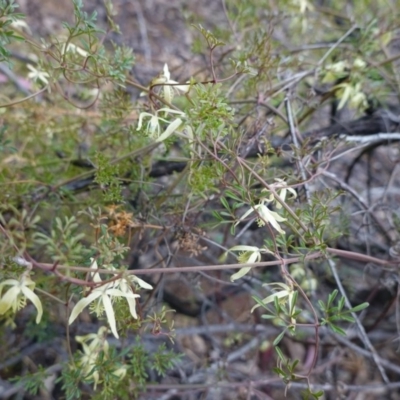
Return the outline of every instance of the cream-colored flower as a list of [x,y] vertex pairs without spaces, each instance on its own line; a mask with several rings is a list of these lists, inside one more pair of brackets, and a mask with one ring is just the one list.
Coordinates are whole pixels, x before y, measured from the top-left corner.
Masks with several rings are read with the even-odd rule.
[[65,44],[67,43],[64,43],[61,49],[61,53],[63,54],[66,52],[70,52],[76,54],[78,54],[83,57],[88,57],[89,55],[89,53],[80,47],[72,43],[68,43],[68,45]]
[[365,94],[362,90],[361,84],[360,82],[354,85],[350,83],[342,83],[335,86],[336,89],[338,89],[337,96],[341,99],[337,109],[343,108],[347,101],[349,102],[349,106],[353,108],[366,108],[368,105],[367,98]]
[[[100,284],[87,296],[83,298],[76,304],[71,313],[69,320],[69,324],[72,324],[85,307],[86,307],[93,302],[92,310],[97,314],[95,315],[100,316],[105,312],[111,330],[115,337],[119,338],[117,331],[114,311],[113,306],[113,302],[116,298],[123,297],[127,300],[130,311],[133,318],[137,319],[136,306],[136,299],[140,297],[140,295],[133,293],[131,284],[129,283],[135,280],[132,276],[123,278],[101,285],[102,280],[99,274],[96,272],[92,274],[93,281]],[[142,287],[148,289],[152,287],[137,277],[136,282]],[[97,269],[97,262],[92,260],[92,264],[91,268]]]
[[[96,368],[101,351],[105,359],[108,359],[109,344],[106,338],[108,329],[105,327],[100,327],[97,333],[94,333],[82,336],[76,336],[76,341],[80,343],[82,347],[82,354],[78,361],[78,365],[82,368],[82,372],[87,380],[93,379],[94,383],[94,388],[96,388],[98,384],[102,382],[99,372]],[[120,380],[124,378],[127,369],[125,366],[121,366],[113,371],[113,375],[117,376]]]
[[[255,246],[239,245],[231,248],[230,247],[230,251],[240,251],[238,258],[239,262],[247,264],[252,264],[256,262],[261,262],[261,250]],[[230,278],[232,282],[241,278],[247,274],[251,269],[251,267],[242,267],[237,273],[233,274]]]
[[[286,182],[282,179],[276,178],[275,179],[277,182],[271,185],[278,193],[282,201],[285,201],[288,193],[290,193],[294,199],[298,196],[297,195],[296,191],[292,188],[288,187]],[[281,210],[282,206],[279,202],[278,203],[272,193],[267,200],[270,202],[275,202],[276,207]],[[263,189],[263,192],[266,191],[268,192],[268,189]]]
[[171,103],[175,92],[179,91],[183,93],[187,93],[190,88],[190,84],[184,85],[178,85],[178,82],[171,80],[170,75],[169,69],[167,64],[165,64],[162,73],[156,78],[151,81],[151,86],[155,86],[162,85],[163,87],[163,91],[164,99],[169,103]]
[[[38,296],[34,293],[35,283],[31,279],[27,273],[21,275],[20,280],[14,279],[8,279],[0,283],[0,315],[5,314],[8,310],[12,309],[14,313],[25,306],[27,298],[31,301],[37,310],[36,323],[39,323],[43,314],[43,310],[41,302]],[[4,295],[1,294],[5,286],[11,286]]]
[[266,204],[267,200],[262,199],[259,204],[252,207],[245,213],[242,216],[235,225],[239,224],[243,220],[247,218],[252,212],[257,212],[259,216],[257,219],[258,224],[260,227],[265,225],[265,222],[270,223],[279,233],[283,234],[285,233],[280,226],[278,222],[286,221],[286,219],[282,217],[277,213],[269,209]]
[[[180,111],[167,108],[162,108],[153,114],[145,112],[142,112],[139,116],[137,130],[140,130],[142,127],[144,118],[149,118],[149,122],[147,123],[146,130],[147,134],[157,142],[161,142],[165,140],[170,136],[181,126],[183,122],[181,118],[175,118],[172,122],[166,119],[159,116],[159,114],[163,112],[166,116],[170,113],[182,116],[186,114]],[[162,123],[168,124],[167,128],[161,134],[161,127]]]
[[[292,285],[288,285],[284,283],[280,282],[275,282],[267,284],[263,286],[271,286],[277,289],[273,289],[273,293],[262,300],[262,302],[265,306],[266,304],[273,303],[277,298],[279,302],[288,303],[290,307],[292,302],[295,291]],[[251,309],[251,313],[252,312],[261,305],[257,304]],[[291,323],[295,326],[296,321],[292,316]],[[295,312],[295,304],[291,310],[292,314]]]
[[45,84],[46,85],[49,83],[48,78],[49,78],[49,74],[47,72],[38,70],[30,64],[27,64],[27,66],[30,71],[28,74],[28,78],[34,81],[35,82],[39,81]]

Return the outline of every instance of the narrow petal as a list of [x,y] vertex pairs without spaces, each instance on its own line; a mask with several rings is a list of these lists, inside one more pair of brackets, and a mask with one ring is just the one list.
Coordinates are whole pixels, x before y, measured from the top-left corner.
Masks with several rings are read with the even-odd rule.
[[177,118],[171,123],[163,133],[156,141],[157,142],[161,142],[168,138],[170,136],[171,136],[174,131],[182,124],[182,120],[179,118]]
[[167,84],[163,86],[164,99],[170,104],[171,104],[173,97],[173,91],[172,87]]
[[260,262],[261,260],[261,253],[258,251],[256,251],[252,253],[248,259],[247,263],[250,264],[254,263],[255,262]]
[[102,300],[106,314],[109,325],[112,332],[118,340],[119,336],[117,332],[115,316],[111,301],[109,297],[105,294],[102,296]]
[[30,289],[26,287],[23,287],[22,290],[23,294],[32,302],[37,310],[37,314],[36,321],[37,325],[39,323],[41,319],[43,314],[43,310],[41,302],[38,296]]
[[18,285],[21,283],[18,280],[14,279],[8,279],[4,281],[0,284],[0,287],[2,287],[6,285]]
[[96,299],[101,296],[102,293],[99,291],[94,291],[86,297],[78,301],[78,302],[73,309],[70,316],[68,321],[69,325],[72,324],[77,317],[83,310],[84,308]]
[[253,207],[252,207],[242,215],[238,221],[236,222],[235,226],[239,224],[242,221],[246,219],[248,215],[249,215],[259,208],[260,206],[261,205],[257,205]]
[[[102,280],[98,272],[92,272],[92,278],[94,282],[102,282]],[[92,269],[98,269],[97,261],[93,258],[91,258],[92,263],[90,267]]]
[[150,117],[150,119],[153,115],[149,113],[145,112],[141,112],[139,116],[138,125],[136,130],[140,130],[142,128],[143,120],[144,117]]
[[158,110],[158,113],[165,112],[163,113],[168,113],[168,114],[170,113],[179,115],[184,116],[185,114],[185,113],[179,110],[176,110],[168,108],[162,108]]
[[148,125],[148,131],[147,133],[154,137],[155,133],[158,137],[160,129],[159,117],[155,115],[152,115],[150,121]]
[[141,288],[150,290],[154,288],[149,284],[143,280],[135,276],[132,276],[132,280],[136,282]]
[[163,70],[163,74],[167,80],[170,80],[170,74],[169,69],[167,64],[165,62]]
[[190,88],[190,84],[186,84],[188,85],[178,85],[174,86],[174,88],[185,93],[189,92]]
[[119,289],[115,288],[109,288],[111,289],[107,289],[106,294],[109,296],[132,298],[134,299],[135,298],[140,297],[140,295],[131,293],[132,292],[125,292]]
[[4,314],[11,308],[13,308],[14,312],[16,311],[17,300],[19,295],[21,291],[19,287],[17,286],[13,286],[7,291],[1,299],[0,302],[0,315]]
[[127,298],[128,306],[129,304],[130,313],[134,319],[137,319],[136,305],[136,301],[135,299]]
[[251,270],[251,267],[246,267],[242,268],[236,273],[231,276],[230,279],[232,282],[243,277],[244,276]]
[[260,210],[260,216],[268,222],[279,232],[283,234],[285,233],[282,229],[278,223],[278,221],[281,222],[286,221],[286,219],[282,217],[278,214],[275,212],[269,210],[267,206],[263,206]]
[[255,246],[242,245],[233,246],[233,247],[229,249],[232,251],[248,251],[255,252],[259,251],[259,248]]
[[276,297],[279,299],[290,296],[289,295],[289,293],[287,290],[284,290],[274,293],[262,300],[263,303],[266,304],[273,302]]

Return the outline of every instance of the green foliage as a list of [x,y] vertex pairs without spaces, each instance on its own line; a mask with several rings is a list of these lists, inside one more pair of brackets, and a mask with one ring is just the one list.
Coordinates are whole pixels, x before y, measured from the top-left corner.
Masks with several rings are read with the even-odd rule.
[[11,140],[10,139],[6,139],[7,128],[6,126],[2,126],[0,129],[0,153],[5,152],[3,153],[10,152],[14,153],[17,151],[16,148],[10,145],[11,144]]
[[176,353],[172,350],[167,351],[165,344],[159,345],[158,352],[154,353],[151,361],[149,367],[156,371],[159,375],[164,376],[166,375],[167,371],[171,369],[176,363],[182,355]]
[[97,166],[96,173],[95,182],[102,186],[104,193],[104,200],[107,202],[112,202],[116,203],[122,200],[121,193],[121,184],[118,178],[119,174],[119,170],[118,165],[110,163],[110,161],[105,155],[101,153],[96,153],[96,162]]
[[233,120],[234,112],[231,106],[229,106],[226,100],[221,93],[221,86],[209,84],[205,85],[199,84],[194,87],[195,91],[195,96],[192,100],[192,106],[186,110],[194,133],[197,139],[205,142],[214,140],[218,138],[222,139],[231,132],[234,122]]
[[79,385],[82,379],[82,374],[80,370],[76,369],[66,366],[62,371],[60,377],[56,380],[62,384],[62,388],[65,394],[66,400],[80,399],[82,392]]
[[7,62],[11,66],[13,65],[10,61],[10,52],[7,47],[14,42],[12,41],[23,41],[24,39],[20,35],[16,34],[14,30],[10,29],[10,25],[17,22],[22,20],[24,16],[20,13],[16,13],[15,10],[19,7],[13,0],[10,1],[6,0],[1,0],[0,3],[0,62]]
[[[343,207],[342,198],[350,197],[345,181],[330,187],[325,180],[330,164],[346,154],[340,137],[321,141],[309,133],[326,108],[346,109],[359,116],[372,105],[400,97],[397,57],[391,54],[398,23],[389,6],[367,0],[350,3],[343,0],[321,7],[308,0],[223,1],[224,22],[190,25],[191,48],[199,57],[187,57],[185,68],[175,65],[182,55],[144,62],[127,44],[130,41],[110,39],[110,34],[121,33],[115,21],[112,1],[105,1],[105,21],[99,21],[96,12],[85,12],[82,0],[73,0],[73,21],[62,25],[64,30],[38,40],[23,20],[14,1],[0,0],[0,61],[13,66],[13,75],[6,75],[0,108],[0,335],[23,324],[22,338],[43,342],[63,331],[70,358],[65,360],[59,381],[66,399],[129,399],[146,391],[146,386],[155,375],[162,380],[182,357],[161,341],[150,349],[146,341],[149,335],[173,344],[175,315],[162,302],[164,278],[142,279],[135,268],[177,268],[183,275],[210,261],[211,269],[204,278],[210,278],[209,288],[193,278],[193,292],[202,296],[213,292],[212,283],[228,279],[225,265],[216,276],[208,275],[218,262],[238,261],[237,271],[229,272],[234,285],[250,290],[255,304],[252,310],[261,309],[261,320],[280,329],[271,342],[277,353],[277,366],[273,369],[289,390],[290,382],[305,381],[304,399],[320,399],[323,391],[312,391],[311,377],[317,362],[319,329],[327,325],[336,334],[346,335],[344,325],[356,322],[356,313],[368,307],[366,302],[348,310],[344,292],[338,301],[338,290],[331,291],[326,302],[319,299],[325,289],[317,272],[326,260],[338,254],[331,250],[342,236],[351,234],[356,213]],[[304,329],[315,332],[315,358],[300,375],[301,361],[286,356],[288,340],[304,341]],[[11,379],[35,396],[42,388],[50,370],[39,365],[35,372]],[[79,336],[68,325],[104,323],[97,332]],[[400,232],[400,218],[396,210],[387,211],[394,235]],[[185,258],[192,258],[191,268],[179,269]],[[182,54],[187,42],[179,35]],[[189,24],[195,20],[186,9]]]
[[76,221],[76,218],[73,216],[69,218],[65,216],[64,222],[61,218],[57,217],[54,222],[54,227],[51,231],[49,236],[39,232],[34,233],[33,239],[36,243],[44,247],[44,250],[47,255],[56,261],[63,263],[74,262],[85,256],[87,253],[81,242],[85,235],[82,233],[78,233],[79,229],[79,225]]
[[29,394],[33,395],[37,395],[41,389],[45,389],[45,382],[52,374],[46,370],[43,366],[39,365],[37,372],[33,373],[26,373],[24,376],[11,378],[10,381],[15,383],[18,385],[23,387]]
[[326,325],[336,333],[345,336],[346,332],[341,328],[337,324],[337,322],[344,321],[354,323],[355,321],[354,317],[350,314],[361,311],[370,305],[367,303],[363,303],[357,306],[350,309],[344,309],[345,302],[345,298],[343,297],[339,300],[336,306],[334,306],[334,301],[338,294],[338,290],[334,290],[331,294],[329,294],[327,302],[325,303],[321,300],[317,301],[321,310],[324,314],[324,318],[322,318],[321,323],[322,325]]

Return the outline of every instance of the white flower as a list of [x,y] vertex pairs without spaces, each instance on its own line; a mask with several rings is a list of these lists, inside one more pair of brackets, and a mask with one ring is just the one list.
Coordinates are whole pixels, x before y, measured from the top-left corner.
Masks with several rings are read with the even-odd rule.
[[365,68],[367,65],[367,63],[363,60],[359,58],[356,58],[353,63],[353,67],[360,70],[365,69]]
[[[38,296],[33,292],[35,284],[27,274],[22,274],[19,280],[13,279],[8,279],[1,283],[0,284],[0,315],[5,314],[10,309],[12,309],[14,313],[25,306],[26,298],[31,301],[37,310],[36,324],[40,323],[43,314],[43,310],[41,302]],[[12,287],[1,297],[3,289],[7,285]]]
[[338,89],[337,95],[341,100],[338,106],[339,111],[344,106],[348,100],[349,102],[349,106],[353,108],[359,108],[357,107],[366,108],[368,105],[366,95],[362,91],[361,83],[360,82],[354,85],[350,83],[342,83],[335,86],[335,89]]
[[[170,136],[181,126],[183,122],[181,118],[177,118],[171,122],[166,119],[159,116],[159,112],[160,113],[164,112],[166,116],[169,113],[176,114],[182,116],[186,114],[180,111],[167,108],[163,108],[152,114],[143,111],[139,116],[137,130],[140,130],[142,127],[144,118],[150,118],[146,128],[147,134],[158,142],[162,142]],[[161,132],[161,122],[169,125],[162,134]]]
[[313,5],[308,1],[306,0],[296,0],[297,4],[298,5],[300,9],[300,13],[303,14],[308,10],[311,11],[315,10],[314,9]]
[[[295,304],[292,308],[292,303],[294,295],[295,295],[295,291],[292,285],[288,285],[284,283],[280,282],[275,282],[267,284],[263,286],[274,286],[278,289],[283,289],[281,290],[274,290],[272,294],[261,301],[265,305],[272,303],[277,299],[280,302],[288,303],[290,308],[292,316],[295,312]],[[261,305],[257,304],[252,308],[251,312],[252,312]],[[295,318],[291,317],[291,323],[294,325],[296,322]]]
[[[112,303],[114,299],[113,298],[123,297],[127,300],[130,311],[133,318],[137,319],[136,306],[136,299],[141,296],[133,293],[131,285],[129,284],[134,278],[132,277],[122,278],[115,281],[104,284],[97,287],[87,296],[78,301],[71,313],[69,320],[69,324],[72,324],[77,317],[90,303],[94,303],[93,309],[97,316],[101,316],[104,310],[110,327],[110,328],[115,337],[119,338],[116,327],[116,323],[114,311]],[[137,277],[136,282],[142,287],[148,289],[152,288],[152,287]],[[92,274],[93,281],[100,284],[102,281],[99,274],[97,272]],[[92,264],[91,268],[97,269],[97,262],[92,260]]]
[[[246,211],[236,223],[235,226],[237,225],[246,218],[253,212],[257,212],[259,217],[257,218],[257,222],[260,227],[265,225],[266,222],[271,224],[279,233],[283,234],[285,233],[280,226],[278,222],[283,222],[287,220],[282,217],[276,212],[272,211],[268,208],[267,204],[274,202],[277,209],[281,209],[282,205],[278,202],[273,194],[268,197],[262,197],[259,203]],[[279,197],[282,201],[285,201],[288,193],[292,194],[293,197],[296,197],[297,195],[294,189],[287,186],[286,182],[282,179],[276,178],[277,182],[272,184],[271,187],[275,189],[278,193]],[[262,192],[269,192],[269,189],[263,189]]]
[[[278,193],[282,201],[285,201],[288,192],[292,194],[293,198],[297,198],[297,195],[296,191],[292,188],[288,187],[285,181],[281,179],[277,178],[274,179],[278,182],[271,185]],[[279,202],[277,202],[273,194],[271,194],[268,199],[269,202],[275,202],[276,207],[281,210],[282,206]],[[263,189],[263,191],[268,191],[268,189]]]
[[40,81],[45,84],[47,85],[49,83],[48,78],[49,78],[49,74],[46,72],[37,70],[37,69],[30,64],[27,64],[28,69],[32,72],[29,72],[27,77],[35,82]]
[[61,49],[61,53],[63,54],[66,52],[70,52],[76,54],[78,54],[83,57],[88,57],[89,55],[89,53],[84,50],[80,47],[72,43],[68,43],[68,45],[65,44],[67,43],[64,43]]
[[15,29],[20,29],[25,31],[29,33],[29,34],[33,34],[32,33],[29,27],[25,21],[20,19],[12,21],[11,26],[12,27]]
[[252,207],[245,213],[242,216],[235,225],[239,224],[242,220],[246,219],[248,215],[249,215],[255,211],[258,213],[259,217],[257,220],[259,226],[264,226],[266,222],[270,223],[279,233],[283,234],[285,233],[280,226],[278,222],[286,221],[286,219],[282,217],[274,211],[269,210],[266,204],[267,200],[266,199],[262,199],[259,204]]
[[[103,352],[103,357],[107,359],[108,358],[109,344],[105,337],[107,333],[107,328],[101,326],[97,333],[94,333],[83,336],[75,336],[77,342],[81,343],[83,352],[78,362],[78,364],[82,369],[83,374],[85,374],[85,380],[93,379],[94,383],[94,388],[96,388],[97,384],[101,382],[101,378],[99,372],[96,368],[100,353]],[[126,374],[126,366],[122,366],[112,372],[121,380]]]
[[178,85],[178,82],[170,79],[170,74],[167,63],[165,64],[163,69],[163,73],[162,73],[156,78],[151,81],[151,86],[163,85],[163,89],[164,99],[170,104],[173,98],[174,90],[177,90],[187,94],[190,88],[190,84],[184,85]]
[[[239,251],[241,252],[238,257],[238,261],[242,263],[252,264],[256,262],[261,262],[261,252],[259,248],[255,246],[239,245],[231,248],[230,251]],[[247,274],[251,269],[251,267],[245,267],[240,269],[237,273],[233,274],[230,278],[232,282],[241,278]]]

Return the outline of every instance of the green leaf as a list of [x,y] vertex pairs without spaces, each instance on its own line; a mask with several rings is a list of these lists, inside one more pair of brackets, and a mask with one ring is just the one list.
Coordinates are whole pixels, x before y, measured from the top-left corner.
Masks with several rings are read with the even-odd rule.
[[276,318],[276,316],[272,315],[265,314],[261,315],[262,320],[263,319],[267,319],[268,320]]
[[355,317],[354,319],[351,315],[343,314],[342,313],[341,318],[342,320],[347,321],[353,323],[355,322]]
[[275,339],[273,343],[273,346],[277,346],[283,338],[286,332],[286,330],[285,330],[281,332]]
[[342,310],[345,303],[345,299],[346,298],[342,297],[339,302],[338,305],[338,310],[340,311]]
[[325,312],[327,308],[326,307],[325,303],[321,300],[318,300],[318,304],[321,310],[321,311]]
[[358,312],[368,307],[369,307],[369,303],[365,302],[350,309],[349,311],[354,312]]
[[330,308],[338,293],[338,290],[336,289],[330,294],[329,294],[328,298],[327,307],[326,307],[327,309]]
[[230,198],[237,201],[242,203],[243,201],[243,199],[241,199],[236,195],[230,191],[229,190],[225,192],[225,195]]
[[284,355],[280,348],[277,346],[274,347],[274,348],[277,353],[278,356],[282,362],[286,362],[285,356]]
[[225,199],[227,198],[221,197],[220,200],[223,206],[228,210],[230,210],[229,204],[227,200]]
[[335,325],[331,323],[329,323],[329,326],[334,332],[343,336],[346,336],[346,332],[342,329]]
[[282,310],[281,305],[280,307],[278,296],[274,296],[273,298],[274,302],[274,306],[277,314],[279,314]]
[[293,311],[296,305],[298,297],[298,291],[294,291],[293,294],[291,301],[290,307],[289,311],[292,316],[293,312]]

